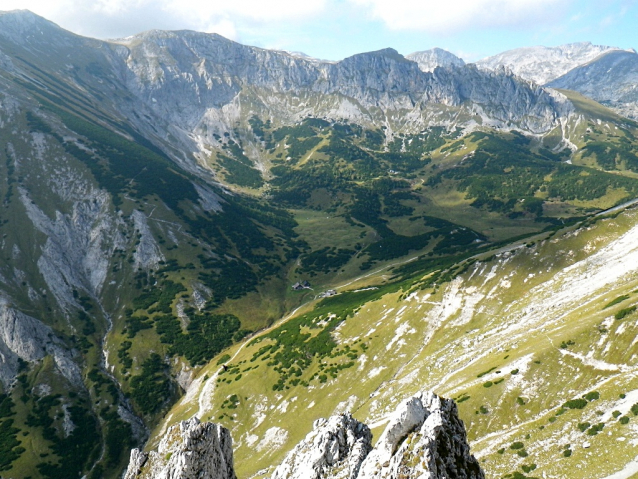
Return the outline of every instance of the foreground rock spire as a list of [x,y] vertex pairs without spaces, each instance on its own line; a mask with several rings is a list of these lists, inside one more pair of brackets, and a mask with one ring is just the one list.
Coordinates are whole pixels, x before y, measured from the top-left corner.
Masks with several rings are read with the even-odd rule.
[[346,413],[315,421],[312,432],[291,451],[287,455],[282,464],[277,467],[271,479],[320,479],[324,478],[345,479],[356,479],[362,464],[372,449],[372,435],[369,427],[353,418],[350,414]]
[[362,464],[357,479],[417,479],[483,479],[484,475],[476,459],[471,455],[464,425],[458,416],[458,410],[453,400],[442,398],[431,392],[421,392],[400,404],[374,448]]
[[[373,449],[370,428],[347,413],[316,421],[312,432],[292,450],[275,470],[272,479],[484,479],[484,475],[476,459],[471,455],[464,426],[458,415],[455,403],[429,392],[420,392],[399,405]],[[226,428],[210,423],[201,423],[195,417],[170,428],[156,452],[144,453],[134,448],[125,479],[235,479],[230,434]]]
[[158,450],[146,453],[134,448],[131,452],[131,456],[125,479],[143,478],[154,479],[236,479],[233,464],[232,439],[228,430],[221,426],[211,423],[201,423],[196,417],[187,421],[183,421],[170,428],[158,446]]

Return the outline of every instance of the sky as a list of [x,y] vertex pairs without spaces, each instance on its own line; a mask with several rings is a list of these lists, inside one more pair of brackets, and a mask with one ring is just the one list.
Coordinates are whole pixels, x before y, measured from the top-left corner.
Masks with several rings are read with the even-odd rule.
[[624,48],[638,48],[638,0],[317,0],[0,0],[0,10],[28,9],[77,34],[103,39],[124,37],[152,29],[178,30],[187,29],[219,34],[241,43],[260,47],[301,52],[320,59],[339,60],[357,53],[392,47],[404,55],[436,47],[446,49],[470,62],[514,48],[538,45],[552,46],[583,41]]

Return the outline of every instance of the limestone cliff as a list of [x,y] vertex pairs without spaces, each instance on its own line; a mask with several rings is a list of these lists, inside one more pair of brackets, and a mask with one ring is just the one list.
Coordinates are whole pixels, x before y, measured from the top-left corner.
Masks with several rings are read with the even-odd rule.
[[185,479],[196,478],[219,479],[237,479],[233,468],[232,441],[228,430],[215,424],[209,423],[201,423],[198,419],[194,418],[187,421],[183,421],[169,429],[159,445],[158,450],[147,453],[134,449],[131,454],[131,460],[124,479]]
[[422,392],[403,402],[397,409],[375,447],[363,463],[358,478],[363,479],[419,478],[424,479],[446,478],[451,479],[482,479],[484,475],[477,461],[470,453],[464,426],[458,415],[456,404],[452,400],[442,398],[430,392]]
[[[197,173],[197,168],[174,148],[205,153],[218,145],[215,136],[233,132],[235,126],[253,115],[269,118],[276,124],[292,124],[310,116],[387,128],[391,131],[419,131],[432,126],[471,128],[480,125],[543,134],[552,130],[573,113],[573,106],[566,98],[503,70],[483,71],[441,50],[419,53],[406,58],[391,48],[354,55],[338,62],[310,60],[284,52],[242,45],[217,35],[186,31],[150,31],[121,40],[108,42],[82,38],[28,12],[14,12],[0,16],[0,52],[17,50],[35,62],[45,54],[51,61],[51,68],[65,83],[82,85],[90,95],[100,99],[101,107],[130,122],[185,168]],[[85,68],[66,67],[68,55],[84,59]],[[29,75],[18,65],[11,66],[11,57],[0,61],[17,75]],[[441,71],[431,71],[433,65],[444,65]]]
[[53,358],[57,371],[71,384],[76,386],[82,382],[80,370],[72,357],[72,352],[65,349],[62,343],[54,334],[52,329],[41,322],[13,308],[5,298],[0,297],[0,383],[4,388],[8,387],[17,375],[20,361],[31,363],[42,360],[47,354]]
[[328,420],[322,419],[315,422],[313,431],[308,434],[306,438],[291,451],[283,462],[274,472],[272,479],[317,479],[329,477],[337,479],[357,479],[361,465],[371,450],[372,435],[368,426],[356,420],[349,414],[331,416]]

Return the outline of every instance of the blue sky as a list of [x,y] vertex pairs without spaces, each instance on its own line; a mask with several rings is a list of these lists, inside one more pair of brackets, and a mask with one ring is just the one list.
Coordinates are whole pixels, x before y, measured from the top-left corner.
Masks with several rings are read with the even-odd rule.
[[238,42],[262,47],[298,51],[323,59],[338,60],[357,53],[391,47],[404,54],[436,47],[444,48],[471,62],[516,47],[539,45],[551,46],[581,41],[624,48],[638,48],[638,0],[579,1],[566,0],[304,0],[94,0],[0,0],[0,10],[27,8],[76,33],[99,38],[123,37],[151,29],[188,29],[219,33]]

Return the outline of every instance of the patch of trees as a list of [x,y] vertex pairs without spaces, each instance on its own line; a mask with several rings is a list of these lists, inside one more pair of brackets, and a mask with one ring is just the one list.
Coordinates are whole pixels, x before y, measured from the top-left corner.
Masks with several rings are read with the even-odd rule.
[[171,354],[183,356],[193,365],[203,364],[209,361],[224,349],[232,345],[234,341],[239,341],[249,332],[241,329],[241,323],[236,316],[228,314],[221,315],[205,313],[199,314],[194,314],[189,317],[190,321],[187,327],[187,333],[183,332],[179,319],[169,315],[158,316],[155,321],[156,329],[163,343],[170,345],[169,352]]
[[615,170],[625,168],[629,169],[633,171],[638,171],[638,151],[629,141],[615,142],[590,141],[583,147],[582,152],[583,158],[590,157],[594,157],[601,168],[608,170]]
[[338,249],[334,247],[326,247],[307,254],[301,257],[301,261],[299,273],[306,273],[312,276],[318,272],[327,273],[339,269],[349,261],[357,252],[353,250],[343,249]]
[[20,430],[14,427],[13,411],[14,403],[9,395],[1,394],[0,397],[0,471],[5,471],[11,469],[11,464],[16,460],[26,451],[24,447],[21,447],[21,442],[16,438]]
[[171,396],[171,388],[170,381],[167,375],[168,366],[163,361],[160,355],[156,353],[152,353],[148,359],[143,362],[141,374],[132,377],[130,382],[131,388],[130,396],[139,411],[143,414],[152,414],[158,412],[166,402],[167,398]]
[[[325,358],[336,357],[335,352],[337,345],[332,336],[332,331],[356,311],[361,305],[378,298],[389,291],[396,289],[398,285],[390,285],[379,289],[356,292],[348,292],[321,300],[313,311],[292,319],[263,336],[254,340],[254,344],[269,339],[274,342],[260,348],[253,356],[251,363],[261,358],[268,361],[267,365],[279,374],[279,379],[273,386],[273,390],[283,390],[302,383],[301,378],[304,371],[310,367],[314,360],[320,361]],[[327,369],[331,375],[336,375],[340,370],[350,366],[329,365],[324,364],[321,370]],[[338,353],[351,359],[356,356],[347,356],[355,351],[345,350]],[[319,330],[315,335],[304,331],[309,330]],[[319,379],[319,372],[312,379]]]
[[62,144],[69,154],[79,159],[89,168],[100,185],[112,194],[115,204],[122,202],[119,195],[125,193],[136,198],[143,199],[156,194],[171,210],[179,213],[181,209],[179,203],[187,199],[196,204],[199,197],[190,179],[182,173],[178,173],[168,159],[160,154],[138,135],[135,135],[137,141],[131,141],[98,124],[91,122],[47,102],[46,107],[60,117],[67,127],[86,138],[87,145],[94,153],[82,149],[69,141]]
[[217,157],[220,164],[227,172],[225,176],[226,181],[241,186],[252,188],[259,188],[264,185],[264,181],[260,171],[238,160],[219,153]]

